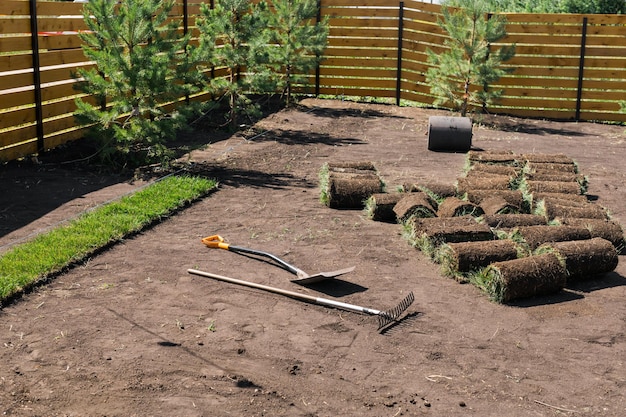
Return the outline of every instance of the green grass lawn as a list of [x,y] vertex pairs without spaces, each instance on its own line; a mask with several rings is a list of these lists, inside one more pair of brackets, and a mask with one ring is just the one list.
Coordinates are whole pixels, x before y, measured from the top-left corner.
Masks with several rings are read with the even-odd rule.
[[86,258],[98,250],[144,228],[149,225],[169,215],[193,201],[206,195],[217,187],[217,181],[199,177],[174,175],[165,178],[137,192],[105,205],[95,210],[87,212],[65,225],[38,236],[31,241],[15,247],[0,257],[0,305],[7,299],[16,295],[44,278]]

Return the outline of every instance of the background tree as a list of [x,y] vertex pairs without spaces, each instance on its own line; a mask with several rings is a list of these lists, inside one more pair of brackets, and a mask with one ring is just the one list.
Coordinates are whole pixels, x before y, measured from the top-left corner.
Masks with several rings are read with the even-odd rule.
[[83,92],[94,95],[98,101],[95,105],[83,99],[76,99],[77,109],[75,116],[80,123],[93,125],[92,132],[104,143],[103,156],[113,163],[124,165],[166,160],[168,156],[166,141],[174,137],[177,130],[185,125],[185,115],[181,108],[169,110],[163,105],[183,96],[191,91],[191,85],[183,81],[190,67],[184,52],[189,39],[178,37],[177,22],[167,23],[167,16],[173,5],[173,0],[126,0],[120,3],[108,0],[92,0],[84,5],[83,13],[90,32],[81,34],[85,55],[96,63],[97,69],[80,69],[77,75],[84,79],[78,86]]
[[305,83],[308,79],[308,74],[320,61],[327,44],[328,29],[327,18],[321,22],[315,22],[318,13],[317,0],[272,0],[273,9],[270,14],[268,29],[270,33],[268,37],[273,46],[271,60],[277,75],[277,88],[286,96],[286,105],[290,107],[294,83]]
[[266,29],[268,22],[267,5],[262,1],[255,4],[248,0],[219,0],[212,9],[205,3],[201,5],[201,17],[198,21],[200,32],[199,47],[196,52],[196,59],[206,67],[223,68],[227,74],[223,77],[215,77],[207,80],[208,87],[217,95],[227,97],[230,109],[229,122],[236,126],[240,114],[255,114],[258,107],[248,99],[248,94],[257,92],[262,93],[267,91],[267,83],[270,78],[268,39]]
[[487,19],[488,6],[484,0],[459,0],[446,3],[442,9],[443,18],[438,21],[440,26],[450,37],[444,41],[445,51],[437,52],[427,49],[428,62],[431,66],[426,73],[426,81],[430,86],[432,94],[436,96],[434,105],[450,105],[464,117],[472,105],[484,107],[501,96],[502,90],[488,88],[508,71],[502,67],[502,63],[513,57],[515,52],[514,46],[494,49],[490,45],[506,36],[504,17],[495,15]]

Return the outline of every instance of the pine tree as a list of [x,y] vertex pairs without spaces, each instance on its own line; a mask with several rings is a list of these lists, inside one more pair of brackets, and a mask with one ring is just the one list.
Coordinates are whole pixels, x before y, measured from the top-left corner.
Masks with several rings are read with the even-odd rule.
[[487,4],[482,0],[459,0],[446,4],[442,9],[443,18],[439,20],[439,25],[450,37],[444,41],[445,50],[440,53],[427,49],[428,61],[431,66],[426,73],[426,81],[431,87],[431,93],[436,96],[434,105],[450,105],[464,117],[472,106],[480,106],[484,108],[491,102],[502,95],[502,90],[492,89],[488,87],[508,72],[501,64],[513,57],[515,52],[514,46],[500,48],[492,51],[491,44],[506,36],[505,26],[506,22],[502,16],[496,15],[487,18]]
[[262,1],[255,4],[248,0],[219,0],[212,9],[205,3],[201,5],[201,18],[197,21],[200,32],[199,46],[196,51],[197,61],[204,63],[205,67],[222,68],[227,73],[222,77],[218,76],[207,80],[208,87],[216,94],[227,97],[230,109],[229,122],[236,127],[240,114],[255,114],[258,107],[252,103],[247,94],[256,92],[265,93],[265,83],[270,78],[268,40],[265,36],[267,24],[267,4]]
[[320,61],[327,44],[328,28],[327,19],[318,23],[313,23],[318,13],[318,8],[316,0],[272,0],[273,7],[268,28],[272,45],[272,62],[278,77],[278,88],[283,91],[286,98],[286,105],[290,107],[293,90],[294,83],[305,83],[308,79],[308,74]]
[[81,34],[85,55],[96,63],[97,69],[80,69],[77,75],[84,79],[78,84],[81,91],[96,96],[97,104],[91,104],[89,100],[77,99],[75,116],[80,123],[93,125],[93,133],[104,142],[103,155],[122,165],[167,160],[168,152],[165,144],[185,123],[184,113],[180,108],[171,110],[162,105],[180,98],[191,91],[191,84],[183,81],[190,72],[186,51],[188,37],[181,38],[178,34],[177,22],[167,23],[168,14],[174,5],[174,0],[126,0],[120,3],[109,0],[92,0],[84,5],[84,18],[89,28],[89,32]]

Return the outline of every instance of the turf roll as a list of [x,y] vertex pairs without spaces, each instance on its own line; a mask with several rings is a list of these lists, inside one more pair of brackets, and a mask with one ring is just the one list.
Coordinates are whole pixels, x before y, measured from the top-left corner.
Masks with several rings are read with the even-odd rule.
[[493,164],[516,165],[518,163],[516,155],[511,151],[498,151],[494,150],[490,151],[473,151],[468,152],[468,158],[470,162],[480,162]]
[[456,196],[456,187],[452,184],[447,184],[432,182],[416,182],[412,183],[405,183],[403,186],[403,190],[406,192],[416,192],[421,191],[426,193],[437,200],[442,199],[449,197]]
[[328,174],[327,189],[325,193],[327,195],[328,207],[339,209],[363,209],[366,201],[373,194],[383,192],[383,183],[379,176],[373,171],[363,171],[359,173],[343,173],[330,171]]
[[533,214],[520,213],[522,214],[506,214],[486,215],[482,217],[484,223],[495,229],[511,229],[528,226],[547,225],[546,217]]
[[375,165],[370,161],[334,161],[332,162],[328,162],[328,166],[329,170],[338,172],[354,170],[376,171]]
[[484,214],[483,209],[479,206],[468,201],[462,200],[456,197],[448,197],[439,204],[437,211],[437,216],[442,217],[455,217],[469,215],[478,217]]
[[459,178],[457,181],[457,191],[459,195],[467,193],[474,190],[506,190],[510,189],[511,178],[507,176],[490,176],[483,178]]
[[527,162],[525,169],[526,172],[562,172],[578,174],[578,169],[575,163],[545,163],[531,162]]
[[478,162],[471,165],[470,169],[465,176],[470,176],[470,173],[478,175],[483,174],[493,174],[506,176],[511,177],[516,177],[520,175],[521,171],[520,169],[510,165],[492,164],[488,163]]
[[487,225],[478,223],[472,216],[464,216],[462,217],[456,217],[442,218],[438,217],[432,218],[424,218],[412,217],[407,223],[413,239],[426,238],[435,246],[445,243],[450,243],[492,240],[494,236],[491,230]]
[[534,250],[545,243],[574,240],[581,240],[590,239],[591,235],[588,229],[578,226],[562,226],[539,225],[535,226],[527,226],[518,228],[518,232],[530,249]]
[[552,193],[560,193],[578,195],[584,193],[580,184],[576,182],[552,181],[539,181],[525,180],[527,191],[531,193],[539,193],[543,192]]
[[523,207],[525,203],[524,200],[524,196],[522,192],[518,190],[469,190],[467,193],[467,199],[475,204],[481,205],[484,200],[488,198],[496,197],[500,197],[507,201],[510,204],[519,207]]
[[482,272],[484,276],[482,286],[493,300],[500,303],[505,303],[526,298],[557,293],[565,287],[567,278],[567,270],[559,258],[552,252],[539,255],[531,256],[517,259],[493,263]]
[[483,211],[485,215],[508,214],[516,214],[521,212],[521,206],[509,203],[504,197],[495,195],[497,196],[487,197],[481,201],[480,206]]
[[443,244],[439,249],[438,254],[438,261],[441,265],[445,275],[456,277],[460,281],[465,281],[458,277],[471,271],[476,271],[485,267],[495,262],[499,262],[518,258],[518,249],[517,244],[512,240],[504,239],[502,240],[495,240],[452,243]]
[[568,218],[566,219],[561,219],[560,221],[562,225],[582,227],[586,228],[589,231],[592,238],[600,237],[611,242],[618,251],[622,251],[625,245],[624,233],[623,229],[619,223],[611,220],[585,219],[580,219]]
[[523,154],[519,157],[523,160],[527,162],[542,164],[542,163],[555,164],[575,164],[574,160],[566,155],[562,154]]
[[568,281],[581,281],[593,279],[596,275],[614,271],[618,264],[618,254],[614,246],[610,241],[599,237],[586,240],[558,242],[555,242],[543,245],[537,249],[536,253],[542,253],[551,252],[555,253],[565,261],[565,266],[568,273]]
[[598,219],[607,220],[608,218],[607,212],[600,206],[592,203],[589,203],[584,206],[578,206],[580,207],[551,203],[544,200],[544,206],[546,217],[551,220],[553,219],[572,218],[579,218]]
[[397,221],[395,212],[393,210],[396,204],[404,197],[404,193],[375,193],[368,198],[365,207],[368,218],[377,221],[394,223]]
[[402,193],[402,196],[392,209],[398,222],[403,223],[412,217],[425,218],[436,217],[436,211],[433,206],[433,202],[425,192],[414,192],[412,193]]

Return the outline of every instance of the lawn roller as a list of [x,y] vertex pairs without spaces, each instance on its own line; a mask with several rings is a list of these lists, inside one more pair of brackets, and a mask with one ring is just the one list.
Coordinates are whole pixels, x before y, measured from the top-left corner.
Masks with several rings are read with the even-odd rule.
[[210,248],[217,248],[242,254],[247,254],[266,257],[279,264],[280,267],[287,270],[296,275],[298,278],[290,281],[300,284],[309,284],[333,278],[350,272],[354,270],[354,266],[334,271],[326,272],[322,272],[312,275],[308,274],[302,270],[294,266],[274,255],[263,251],[232,245],[224,242],[224,238],[218,235],[214,235],[201,239],[203,243]]
[[378,330],[381,330],[398,319],[403,313],[414,301],[414,295],[411,291],[396,307],[383,311],[359,306],[319,297],[315,297],[295,292],[242,280],[193,269],[188,269],[188,273],[248,287],[254,288],[286,296],[295,299],[329,307],[333,307],[349,311],[378,316]]

